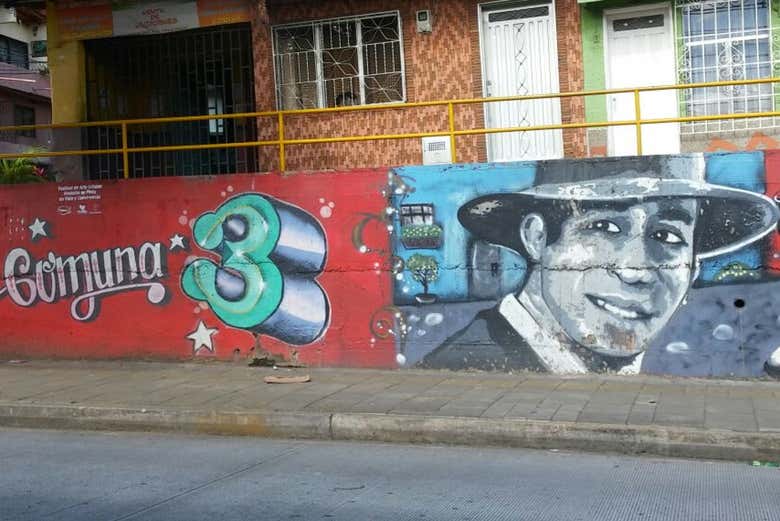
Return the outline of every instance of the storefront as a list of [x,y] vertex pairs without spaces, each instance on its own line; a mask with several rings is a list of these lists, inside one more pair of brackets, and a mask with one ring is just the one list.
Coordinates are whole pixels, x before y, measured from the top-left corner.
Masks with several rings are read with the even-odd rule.
[[[59,2],[54,5],[59,44],[76,41],[83,53],[83,121],[99,121],[240,113],[255,111],[253,59],[249,1],[243,0],[214,0],[180,1],[172,0],[160,2]],[[214,174],[258,171],[255,149],[234,148],[130,154],[129,177]],[[252,119],[213,119],[198,121],[128,126],[128,143],[130,147],[169,146],[192,144],[213,144],[255,140],[256,127]],[[95,179],[119,178],[124,175],[121,155],[85,156],[83,161],[84,177]],[[122,144],[121,126],[89,127],[78,136],[84,149],[120,148]]]

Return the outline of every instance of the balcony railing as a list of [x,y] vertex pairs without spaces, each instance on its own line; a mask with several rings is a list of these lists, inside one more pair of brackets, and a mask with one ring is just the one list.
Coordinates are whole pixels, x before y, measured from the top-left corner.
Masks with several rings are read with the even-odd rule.
[[[267,147],[276,148],[280,168],[283,172],[287,166],[286,156],[289,148],[314,144],[416,139],[437,136],[449,137],[452,163],[458,162],[457,137],[522,132],[631,126],[635,128],[637,156],[643,153],[642,126],[670,123],[689,123],[718,120],[735,120],[759,118],[773,118],[780,115],[780,111],[775,110],[760,112],[654,118],[643,118],[641,112],[641,95],[647,92],[777,83],[780,78],[772,78],[640,87],[515,96],[431,101],[410,103],[356,106],[316,109],[269,111],[244,113],[84,122],[18,126],[0,126],[0,134],[33,129],[87,129],[97,127],[119,129],[122,145],[98,149],[94,148],[0,154],[0,159],[25,157],[30,158],[46,157],[122,155],[122,176],[131,178],[129,164],[131,155],[143,153]],[[512,101],[576,98],[621,94],[633,94],[634,104],[634,118],[614,121],[586,121],[516,127],[459,129],[456,125],[456,109],[463,106]],[[314,114],[337,114],[346,112],[407,110],[421,107],[446,107],[448,127],[437,131],[402,133],[329,136],[290,139],[285,137],[285,118]],[[198,143],[156,146],[130,146],[128,137],[134,127],[174,123],[218,121],[240,118],[257,120],[259,129],[266,122],[276,127],[276,139],[211,143]]]

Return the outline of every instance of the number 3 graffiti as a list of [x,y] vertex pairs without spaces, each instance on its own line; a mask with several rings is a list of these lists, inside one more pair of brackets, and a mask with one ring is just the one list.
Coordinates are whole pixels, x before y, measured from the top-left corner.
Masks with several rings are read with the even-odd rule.
[[325,266],[327,246],[323,228],[312,215],[299,208],[265,195],[243,194],[230,199],[213,212],[203,214],[195,222],[193,232],[195,243],[202,248],[217,253],[221,258],[219,265],[209,258],[198,258],[184,269],[181,283],[183,291],[194,300],[206,302],[221,321],[230,326],[268,335],[290,344],[303,345],[316,341],[328,327],[329,307],[327,296],[316,280]]

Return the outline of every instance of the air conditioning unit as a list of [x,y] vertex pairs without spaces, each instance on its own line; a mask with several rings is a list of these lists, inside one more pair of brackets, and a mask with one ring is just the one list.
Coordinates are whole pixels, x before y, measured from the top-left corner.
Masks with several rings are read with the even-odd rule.
[[422,147],[423,165],[429,165],[452,164],[451,155],[450,138],[446,136],[437,136],[433,137],[422,137]]

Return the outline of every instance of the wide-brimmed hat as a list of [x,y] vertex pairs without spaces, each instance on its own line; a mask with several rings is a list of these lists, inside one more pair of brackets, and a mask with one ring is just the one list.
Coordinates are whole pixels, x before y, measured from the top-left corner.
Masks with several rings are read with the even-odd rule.
[[458,219],[465,228],[478,238],[525,254],[519,231],[520,223],[529,213],[538,213],[547,219],[570,215],[579,204],[623,208],[627,205],[664,199],[692,198],[699,201],[696,222],[695,254],[700,258],[712,257],[737,250],[767,235],[777,224],[780,213],[774,201],[762,194],[736,188],[708,183],[704,180],[705,162],[702,153],[674,156],[651,156],[591,159],[574,161],[559,160],[538,162],[534,186],[519,192],[493,193],[478,197],[464,204],[458,211]]

